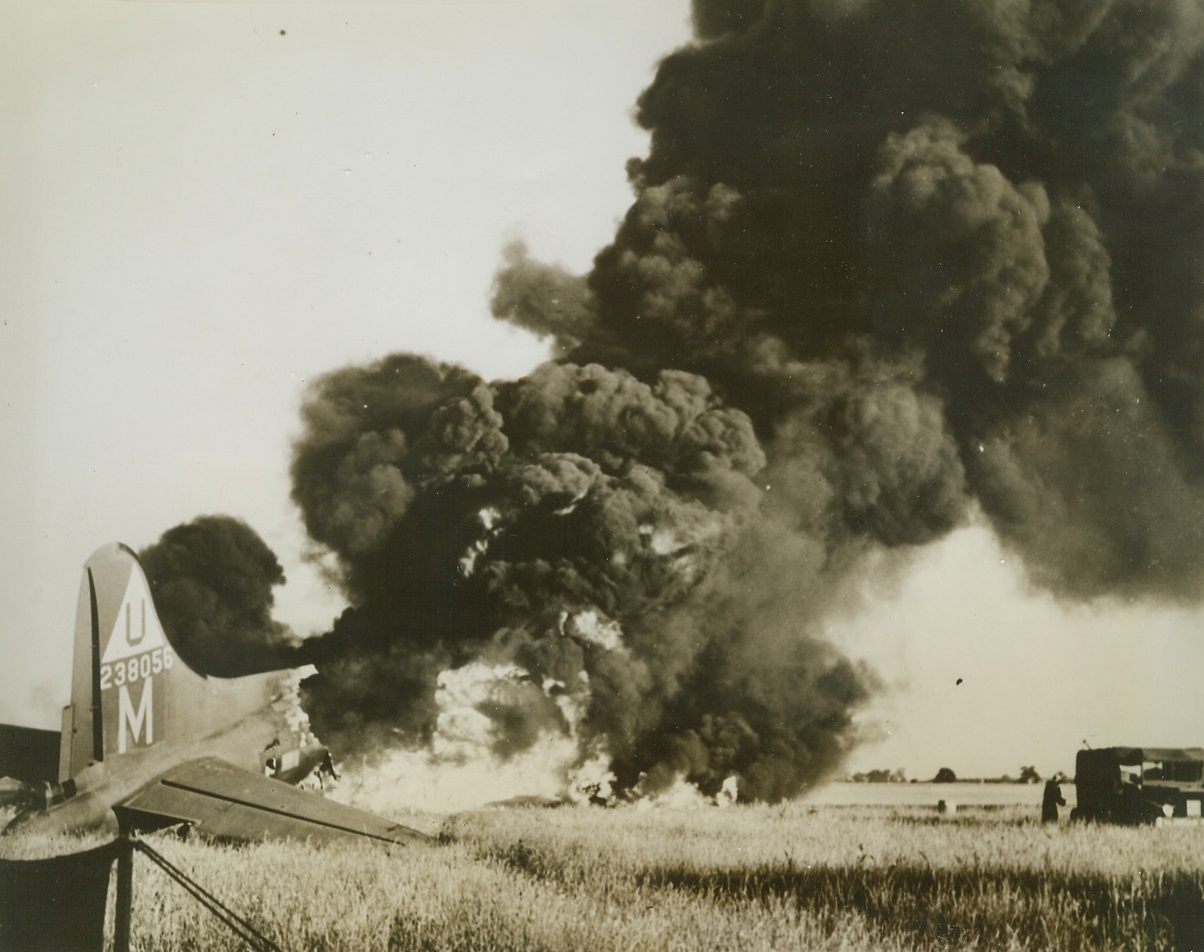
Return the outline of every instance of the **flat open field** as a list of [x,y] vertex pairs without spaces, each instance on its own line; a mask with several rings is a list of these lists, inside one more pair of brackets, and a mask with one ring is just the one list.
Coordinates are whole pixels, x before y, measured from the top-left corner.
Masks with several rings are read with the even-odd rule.
[[[694,809],[505,808],[454,815],[399,818],[439,837],[431,846],[392,850],[369,845],[320,849],[298,844],[229,849],[157,834],[146,841],[246,918],[282,948],[333,950],[525,950],[732,949],[991,949],[1132,950],[1204,949],[1204,828],[1126,829],[1064,823],[1044,828],[1029,806],[967,807],[944,819],[930,807],[823,806],[802,804]],[[148,950],[239,949],[240,942],[141,855],[135,854],[134,948]],[[4,856],[64,847],[13,840],[0,843]]]

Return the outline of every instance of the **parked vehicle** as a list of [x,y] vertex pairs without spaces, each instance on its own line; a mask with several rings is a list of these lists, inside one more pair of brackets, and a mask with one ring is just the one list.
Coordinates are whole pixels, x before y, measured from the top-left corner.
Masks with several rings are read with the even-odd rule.
[[1201,822],[1204,803],[1204,748],[1170,748],[1113,747],[1078,751],[1075,782],[1077,806],[1071,815],[1073,819],[1132,824],[1179,820]]

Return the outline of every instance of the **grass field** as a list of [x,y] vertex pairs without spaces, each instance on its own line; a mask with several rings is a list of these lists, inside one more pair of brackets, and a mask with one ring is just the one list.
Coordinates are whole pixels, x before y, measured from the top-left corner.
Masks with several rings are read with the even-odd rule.
[[[929,808],[812,806],[797,804],[719,809],[496,809],[442,817],[401,818],[438,836],[430,847],[391,850],[370,845],[320,849],[292,843],[229,849],[157,834],[146,841],[284,948],[326,950],[524,950],[733,949],[980,949],[1139,950],[1204,949],[1204,828],[1130,829],[1064,824],[1043,828],[1028,808],[966,809],[942,819]],[[151,950],[236,949],[244,946],[148,861],[135,855],[134,948]],[[45,851],[48,844],[4,842],[4,855]]]

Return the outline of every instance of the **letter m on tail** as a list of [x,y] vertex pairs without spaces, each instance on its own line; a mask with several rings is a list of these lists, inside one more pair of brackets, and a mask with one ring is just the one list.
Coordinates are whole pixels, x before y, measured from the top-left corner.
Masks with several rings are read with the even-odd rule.
[[154,680],[149,678],[142,682],[141,697],[136,710],[131,699],[130,686],[124,685],[119,688],[119,701],[118,754],[124,754],[127,749],[127,727],[128,736],[133,743],[140,746],[148,746],[154,742],[153,696]]

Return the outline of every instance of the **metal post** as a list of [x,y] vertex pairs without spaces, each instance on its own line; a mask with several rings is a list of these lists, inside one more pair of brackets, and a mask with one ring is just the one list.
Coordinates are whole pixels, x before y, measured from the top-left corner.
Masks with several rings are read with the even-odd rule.
[[117,864],[116,907],[115,913],[114,952],[130,952],[130,941],[132,904],[132,868],[133,842],[127,834],[120,837]]

